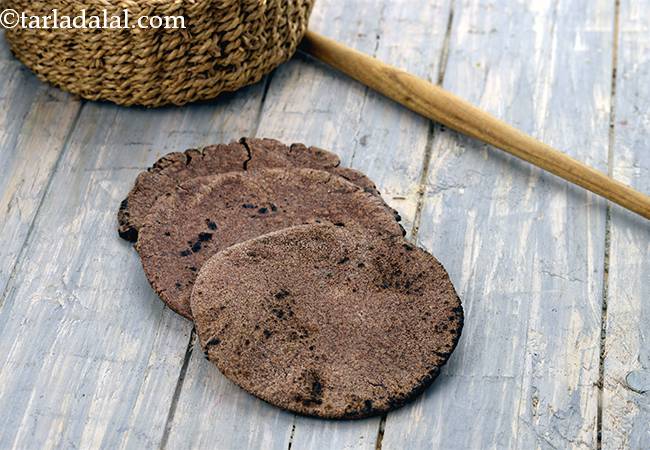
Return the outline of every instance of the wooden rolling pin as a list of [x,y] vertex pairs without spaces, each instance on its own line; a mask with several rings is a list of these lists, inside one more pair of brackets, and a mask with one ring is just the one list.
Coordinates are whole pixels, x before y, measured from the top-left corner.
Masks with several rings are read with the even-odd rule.
[[455,130],[501,149],[536,166],[599,195],[650,220],[650,197],[627,186],[518,130],[436,85],[396,68],[383,63],[378,60],[316,33],[308,31],[302,43],[302,49],[311,55],[419,114]]

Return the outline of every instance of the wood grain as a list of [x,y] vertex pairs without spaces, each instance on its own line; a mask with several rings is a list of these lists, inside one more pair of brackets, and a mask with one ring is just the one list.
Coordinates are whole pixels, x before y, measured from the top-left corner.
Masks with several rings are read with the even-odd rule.
[[[608,272],[608,292],[607,296],[602,425],[602,449],[650,448],[650,302],[650,228],[641,220],[621,210],[612,210]],[[615,145],[612,160],[613,176],[642,190],[650,190],[650,114],[647,107],[650,102],[650,25],[647,20],[650,1],[621,1],[620,12],[620,34],[618,52],[616,96],[616,117],[614,132]]]
[[137,256],[129,244],[119,238],[116,232],[116,210],[139,172],[163,153],[210,142],[228,141],[251,132],[257,116],[264,86],[258,85],[218,104],[156,110],[126,109],[99,103],[87,104],[71,136],[46,194],[29,241],[8,288],[8,294],[0,312],[0,445],[4,448],[157,448],[164,436],[168,412],[181,371],[192,325],[170,311],[158,300],[145,279]]
[[[596,442],[598,359],[603,267],[605,216],[604,202],[591,195],[508,156],[494,153],[484,145],[446,130],[435,137],[419,239],[447,267],[464,303],[467,318],[459,346],[439,380],[416,403],[388,416],[382,448],[595,448]],[[605,1],[501,2],[475,0],[456,3],[448,63],[443,86],[555,146],[575,150],[575,156],[605,171],[607,158],[613,3]]]
[[0,194],[0,233],[2,245],[0,245],[0,306],[3,301],[4,293],[19,255],[29,234],[31,225],[38,210],[52,171],[60,156],[67,137],[74,124],[81,106],[80,102],[69,95],[49,89],[41,83],[25,68],[13,59],[5,46],[0,46],[0,105]]

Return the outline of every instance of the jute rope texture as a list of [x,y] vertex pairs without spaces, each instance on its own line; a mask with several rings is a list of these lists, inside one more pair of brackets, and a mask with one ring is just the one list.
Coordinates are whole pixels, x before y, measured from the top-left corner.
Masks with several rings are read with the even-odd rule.
[[31,0],[0,0],[0,6],[33,15],[50,15],[55,7],[61,15],[77,16],[85,8],[87,16],[104,14],[118,15],[128,8],[130,17],[153,16],[184,16],[186,29],[121,29],[117,30],[59,29],[7,29],[6,37],[15,56],[45,81],[89,100],[106,100],[123,105],[144,105],[153,107],[168,104],[179,105],[194,101],[212,99],[221,94],[258,81],[266,74],[292,56],[304,34],[314,0]]

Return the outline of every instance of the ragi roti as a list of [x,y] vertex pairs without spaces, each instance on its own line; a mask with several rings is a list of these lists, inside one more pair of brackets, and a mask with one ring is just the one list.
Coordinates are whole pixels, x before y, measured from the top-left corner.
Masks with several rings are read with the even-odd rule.
[[297,413],[328,418],[360,418],[389,411],[412,399],[433,381],[457,344],[464,323],[461,303],[443,266],[430,254],[406,242],[402,237],[353,226],[307,225],[286,229],[235,245],[215,255],[203,267],[195,283],[191,304],[197,332],[207,358],[216,364],[223,374],[245,390],[274,405]]

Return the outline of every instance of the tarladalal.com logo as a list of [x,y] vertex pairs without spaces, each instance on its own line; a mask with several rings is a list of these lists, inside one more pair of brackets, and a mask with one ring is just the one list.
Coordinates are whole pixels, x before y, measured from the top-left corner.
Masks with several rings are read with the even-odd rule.
[[20,12],[13,9],[5,9],[0,14],[0,26],[9,29],[17,28],[26,29],[102,29],[110,30],[131,29],[185,29],[185,16],[148,16],[144,15],[133,17],[127,8],[123,10],[118,14],[111,14],[105,10],[97,14],[88,14],[85,9],[79,11],[79,13],[73,16],[60,13],[58,9],[53,9],[49,15],[32,15],[26,12]]

